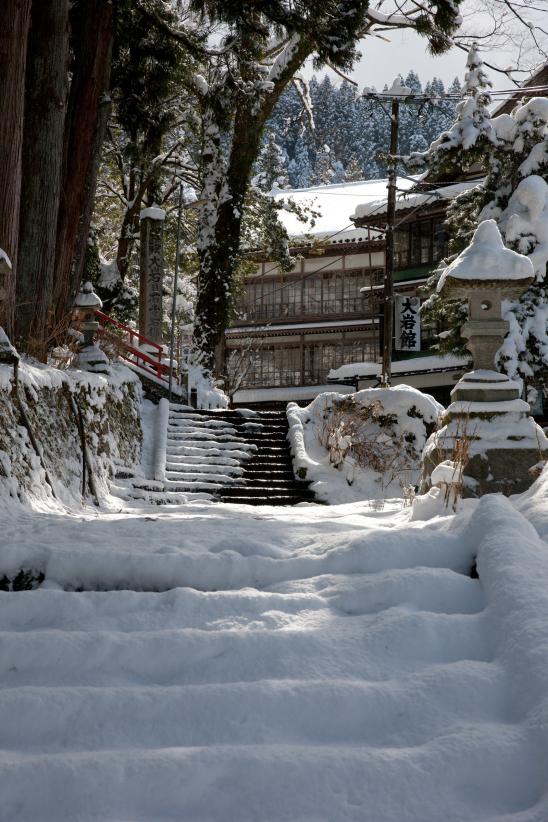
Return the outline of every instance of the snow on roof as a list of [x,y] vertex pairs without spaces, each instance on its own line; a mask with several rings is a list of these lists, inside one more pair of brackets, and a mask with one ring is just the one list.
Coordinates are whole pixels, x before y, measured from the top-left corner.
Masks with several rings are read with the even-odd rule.
[[[471,189],[478,185],[479,180],[472,180],[449,185],[428,191],[399,194],[396,201],[396,210],[415,208],[420,205],[433,205],[439,200],[451,200],[463,192]],[[388,201],[384,198],[374,201],[367,201],[357,205],[351,218],[354,222],[374,215],[380,215],[386,213]],[[400,179],[396,187],[402,188]],[[406,180],[407,188],[413,184]]]
[[[334,234],[333,243],[341,239],[357,241],[368,239],[368,231],[353,226],[351,216],[357,204],[363,202],[382,201],[386,194],[387,186],[386,178],[317,186],[308,188],[276,191],[275,201],[290,200],[302,208],[308,206],[322,214],[316,219],[314,226],[310,228],[309,224],[300,222],[294,213],[282,209],[279,213],[279,218],[291,238],[304,238],[306,234],[316,238],[323,238]],[[417,181],[413,179],[398,178],[397,185],[399,189],[408,189]]]
[[262,332],[286,330],[312,329],[335,328],[353,326],[371,325],[379,321],[375,318],[363,318],[365,319],[342,321],[326,321],[297,323],[279,324],[273,324],[262,326],[245,326],[235,327],[227,329],[226,334],[239,334],[243,332],[251,332],[255,333]]
[[[235,392],[233,401],[239,403],[253,402],[282,401],[310,400],[320,394],[333,391],[333,385],[320,385],[316,386],[277,387],[273,388],[251,389],[241,389]],[[354,386],[337,385],[337,392],[342,393],[354,393]]]
[[[461,356],[450,355],[444,356],[433,355],[392,362],[392,375],[416,372],[426,372],[461,368],[469,363],[469,358]],[[382,369],[381,363],[369,362],[346,364],[336,369],[332,369],[328,375],[328,380],[348,379],[357,377],[380,376]]]
[[438,282],[437,291],[441,291],[448,278],[452,278],[460,280],[488,280],[492,281],[519,280],[534,277],[534,271],[533,264],[529,258],[504,246],[497,224],[494,220],[485,220],[479,224],[468,247],[444,270]]

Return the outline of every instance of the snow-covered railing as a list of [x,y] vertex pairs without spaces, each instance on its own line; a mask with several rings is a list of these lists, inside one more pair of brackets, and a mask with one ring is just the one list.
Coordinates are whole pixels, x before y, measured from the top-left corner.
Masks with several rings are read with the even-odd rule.
[[[167,386],[169,382],[170,365],[165,361],[164,346],[153,341],[134,329],[121,323],[108,315],[96,310],[96,315],[100,324],[99,333],[102,337],[112,340],[119,346],[118,356],[131,366],[149,376],[153,376]],[[178,378],[174,373],[173,382],[178,384]]]

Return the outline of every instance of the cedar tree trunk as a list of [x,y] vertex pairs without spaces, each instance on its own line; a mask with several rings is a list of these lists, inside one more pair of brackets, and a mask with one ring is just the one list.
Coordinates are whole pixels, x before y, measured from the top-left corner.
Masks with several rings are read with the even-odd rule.
[[0,246],[10,257],[12,265],[11,275],[5,274],[4,282],[0,282],[0,323],[9,335],[13,334],[15,298],[15,281],[17,262],[21,176],[26,56],[31,0],[1,0],[0,5],[0,98],[1,102],[0,131]]
[[56,327],[60,326],[70,311],[79,283],[77,279],[78,273],[74,264],[79,233],[83,231],[87,238],[90,225],[84,226],[84,220],[92,213],[85,199],[93,196],[90,187],[98,147],[96,138],[101,104],[109,71],[113,32],[113,3],[102,0],[87,0],[76,5],[73,28],[74,65],[65,128],[62,191],[57,230],[54,301]]
[[22,180],[18,264],[16,288],[16,340],[23,343],[24,348],[43,358],[47,352],[47,316],[53,285],[57,221],[61,188],[64,123],[68,90],[69,20],[69,0],[33,0],[27,52],[26,85],[22,166]]

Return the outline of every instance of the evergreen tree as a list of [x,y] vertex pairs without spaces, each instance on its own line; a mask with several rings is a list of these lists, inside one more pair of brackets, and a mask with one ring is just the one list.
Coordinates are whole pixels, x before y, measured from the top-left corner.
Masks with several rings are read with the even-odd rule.
[[331,164],[331,156],[330,147],[325,143],[317,152],[312,181],[314,185],[330,184],[333,180],[333,170]]
[[288,171],[290,183],[294,188],[305,188],[311,186],[312,171],[312,167],[307,146],[305,139],[301,138],[298,139],[295,148],[295,152],[293,160],[289,163]]
[[277,143],[274,135],[271,131],[267,137],[260,154],[257,163],[257,172],[254,182],[263,192],[269,192],[274,188],[284,188],[288,187],[289,181],[287,167],[287,153]]
[[350,182],[359,181],[365,178],[363,176],[363,171],[362,167],[355,154],[352,154],[349,161],[345,171],[345,179]]
[[[536,279],[520,300],[508,306],[505,315],[511,328],[499,353],[499,364],[509,375],[523,378],[526,384],[548,387],[548,243],[545,238],[548,221],[548,105],[545,98],[531,98],[508,115],[491,118],[486,107],[488,83],[476,47],[472,47],[468,62],[469,70],[464,88],[467,98],[457,107],[458,119],[449,131],[451,138],[435,141],[424,155],[434,170],[449,166],[465,168],[478,161],[486,171],[486,177],[480,184],[456,198],[449,209],[447,222],[453,236],[450,248],[453,257],[468,244],[475,229],[483,219],[496,219],[506,246],[532,258]],[[460,303],[440,298],[435,291],[443,263],[427,284],[431,295],[425,306],[425,321],[433,326],[446,325],[438,346],[442,353],[463,350],[466,346],[459,333],[465,311]]]
[[[490,121],[489,107],[491,103],[490,86],[476,43],[471,48],[467,59],[465,81],[462,92],[464,96],[457,106],[455,122],[432,142],[428,151],[423,154],[412,154],[408,159],[408,163],[411,167],[420,168],[428,165],[431,174],[446,179],[452,175],[460,174],[483,156],[496,142],[496,136]],[[442,95],[443,83],[435,78],[424,90],[434,98]],[[463,158],[468,165],[463,167]]]

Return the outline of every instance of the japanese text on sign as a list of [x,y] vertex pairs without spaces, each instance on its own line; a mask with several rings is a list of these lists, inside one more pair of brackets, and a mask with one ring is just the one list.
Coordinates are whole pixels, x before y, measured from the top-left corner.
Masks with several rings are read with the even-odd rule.
[[395,296],[395,349],[402,351],[421,351],[420,308],[420,301],[417,296]]

